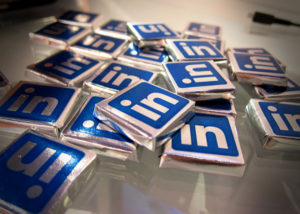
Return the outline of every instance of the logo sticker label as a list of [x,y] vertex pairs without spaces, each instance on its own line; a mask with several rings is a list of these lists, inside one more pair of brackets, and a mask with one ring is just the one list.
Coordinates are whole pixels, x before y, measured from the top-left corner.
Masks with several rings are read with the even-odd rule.
[[64,186],[64,182],[68,179],[68,177],[86,154],[79,150],[43,137],[29,132],[25,134],[14,143],[5,151],[0,156],[0,198],[6,202],[21,208],[29,212],[36,213],[43,211],[43,210],[47,204],[60,188]]
[[108,105],[135,119],[156,129],[159,129],[165,126],[172,118],[177,117],[179,112],[186,106],[191,102],[184,98],[165,90],[148,83],[143,82],[136,85],[136,86],[116,97],[108,103]]
[[127,28],[126,26],[127,22],[118,20],[111,20],[102,26],[101,27],[102,30],[110,31],[115,32],[126,34],[127,32]]
[[35,33],[38,34],[46,36],[62,40],[67,41],[71,40],[72,38],[82,33],[82,32],[86,29],[81,27],[70,25],[65,24],[58,22],[48,25]]
[[164,24],[133,24],[129,23],[128,25],[131,30],[132,28],[132,30],[137,38],[144,39],[160,39],[164,38],[177,37],[177,34],[169,28]]
[[118,38],[111,37],[109,36],[93,33],[88,35],[87,36],[75,44],[74,46],[80,48],[89,49],[107,53],[110,54],[112,54],[121,48],[122,48],[122,46],[126,44],[126,40]]
[[102,71],[101,72],[96,74],[91,83],[95,84],[112,89],[117,90],[121,90],[132,84],[141,80],[150,81],[152,81],[156,75],[152,72],[136,68],[131,66],[127,66],[119,63],[112,63]]
[[217,89],[221,89],[220,86],[225,89],[231,87],[231,89],[235,88],[230,84],[229,85],[229,80],[225,79],[217,67],[210,62],[205,61],[201,62],[184,62],[166,63],[165,66],[167,68],[167,72],[172,80],[176,84],[177,88],[184,89],[201,89],[208,90],[213,88]]
[[76,78],[85,72],[89,71],[99,64],[100,62],[82,55],[77,54],[73,52],[67,51],[63,51],[51,57],[50,57],[35,65],[35,68],[51,75],[54,75],[68,80],[72,80]]
[[222,116],[216,116],[201,114],[196,114],[189,123],[173,136],[172,141],[172,148],[175,150],[190,152],[211,154],[236,157],[239,156],[237,145],[230,122],[229,121],[228,117]]
[[4,98],[1,102],[0,113],[0,117],[13,118],[30,120],[35,121],[48,122],[53,123],[57,121],[64,110],[68,104],[75,92],[75,89],[69,88],[51,86],[35,84],[24,83],[17,86],[16,85],[16,89],[12,95]]
[[258,104],[267,121],[267,122],[273,131],[275,135],[283,136],[300,137],[300,105],[286,104],[282,103],[270,102],[258,102]]

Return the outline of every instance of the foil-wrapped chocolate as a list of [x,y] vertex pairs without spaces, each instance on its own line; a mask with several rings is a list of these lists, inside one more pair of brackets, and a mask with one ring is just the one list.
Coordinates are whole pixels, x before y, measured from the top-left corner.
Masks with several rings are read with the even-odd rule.
[[287,87],[281,87],[261,86],[257,86],[256,85],[255,90],[260,97],[266,99],[266,100],[283,101],[291,100],[294,101],[300,101],[300,86],[289,78],[288,79]]
[[167,78],[170,84],[174,89],[176,93],[180,95],[195,101],[211,100],[220,98],[225,99],[230,99],[234,98],[233,94],[235,89],[234,85],[230,81],[222,72],[218,67],[213,61],[192,61],[190,62],[170,62],[163,64],[164,67],[167,74]]
[[211,60],[216,62],[219,66],[224,67],[225,67],[227,63],[227,59],[226,58],[213,44],[208,41],[202,41],[198,39],[167,39],[166,42],[166,48],[173,61],[188,61]]
[[76,114],[64,130],[63,132],[62,139],[75,144],[91,149],[100,154],[103,155],[124,160],[128,159],[136,161],[137,160],[136,149],[136,144],[126,137],[118,133],[114,130],[95,118],[94,119],[93,113],[95,104],[105,99],[107,97],[96,95],[91,95],[86,101],[82,107]]
[[232,73],[234,77],[238,79],[239,81],[243,81],[248,82],[254,85],[267,85],[287,87],[287,78],[285,77],[285,73],[281,66],[280,66],[275,58],[269,55],[246,54],[244,53],[235,53],[230,50],[227,54],[230,62],[229,67],[230,72]]
[[167,39],[172,39],[178,38],[178,36],[176,32],[172,30],[166,25],[162,23],[142,23],[128,22],[127,24],[127,28],[129,32],[133,37],[138,46],[141,47],[147,46],[162,47],[164,46],[164,40]]
[[195,22],[190,22],[187,26],[185,30],[184,29],[184,34],[189,35],[200,36],[205,38],[214,39],[220,39],[222,35],[222,29],[220,26],[208,24]]
[[161,71],[162,69],[162,63],[168,61],[168,54],[166,50],[164,48],[160,47],[146,47],[140,48],[134,43],[130,43],[129,47],[126,49],[119,55],[118,60],[128,63],[133,64],[139,67],[144,68],[155,71]]
[[105,123],[119,132],[127,136],[134,141],[150,150],[154,150],[159,141],[163,140],[176,130],[177,130],[183,126],[185,121],[189,120],[193,114],[194,102],[146,82],[140,81],[126,88],[112,96],[96,104],[94,112],[94,116],[101,120]]
[[48,81],[56,83],[65,86],[80,86],[81,83],[95,72],[103,63],[97,60],[82,55],[74,52],[68,51],[62,51],[39,62],[35,64],[30,65],[27,67],[27,71],[31,72],[39,76]]
[[127,45],[128,41],[127,39],[123,39],[110,36],[102,34],[95,33],[91,33],[70,47],[73,51],[88,55],[92,57],[98,58],[106,60],[116,58]]
[[58,21],[62,23],[84,27],[94,28],[94,27],[98,26],[102,18],[102,16],[103,15],[89,12],[78,11],[70,10],[66,12],[59,17],[58,16]]
[[284,102],[275,102],[256,99],[251,99],[249,103],[246,108],[250,119],[258,131],[259,138],[266,149],[288,151],[296,151],[300,149],[300,103]]
[[101,27],[95,30],[96,33],[110,35],[114,37],[126,39],[130,39],[130,36],[127,31],[127,22],[125,21],[112,19],[100,26]]
[[0,213],[62,213],[77,195],[81,187],[85,185],[93,173],[96,163],[96,153],[47,137],[28,131],[23,134],[0,153],[0,206],[3,212]]
[[91,29],[72,25],[70,25],[58,22],[53,22],[55,23],[50,24],[35,32],[30,32],[29,35],[30,39],[33,39],[44,43],[48,45],[55,46],[59,48],[64,49],[71,45],[82,38],[86,35],[91,32]]
[[137,68],[133,65],[124,64],[117,61],[112,61],[100,69],[92,76],[84,82],[84,88],[90,91],[95,91],[106,92],[112,94],[123,89],[132,84],[141,80],[144,80],[152,83],[157,77],[157,73],[148,70]]
[[243,165],[245,164],[238,137],[233,117],[202,114],[196,114],[196,115],[167,142],[163,153],[161,159],[160,167],[167,167],[173,160],[178,163],[182,162],[212,163],[226,165]]
[[184,35],[184,39],[198,39],[203,41],[207,41],[211,43],[223,54],[225,53],[225,41],[220,39],[214,39],[206,38],[201,36],[189,35]]
[[45,84],[28,82],[19,82],[16,86],[7,93],[0,101],[0,121],[1,127],[7,131],[11,131],[16,129],[16,132],[21,131],[17,128],[25,129],[23,128],[30,128],[42,131],[48,134],[54,135],[58,135],[60,130],[63,126],[75,103],[80,92],[80,89],[69,88]]

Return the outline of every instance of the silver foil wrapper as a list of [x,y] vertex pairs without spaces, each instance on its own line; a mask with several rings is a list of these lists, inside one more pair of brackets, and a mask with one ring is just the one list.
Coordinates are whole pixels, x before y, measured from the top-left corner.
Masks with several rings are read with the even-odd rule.
[[[97,161],[95,153],[54,139],[37,134],[31,131],[27,131],[12,143],[3,151],[0,154],[1,171],[0,180],[0,209],[1,213],[62,213],[77,195],[82,187],[85,186],[93,174]],[[25,159],[32,162],[25,161]]]
[[280,102],[268,101],[256,99],[251,99],[249,103],[246,108],[249,117],[253,125],[256,129],[260,140],[264,148],[272,150],[289,151],[299,151],[300,147],[299,120],[300,104],[298,103]]
[[145,82],[141,81],[126,88],[112,96],[98,103],[95,108],[94,113],[95,116],[109,126],[128,137],[138,144],[144,146],[150,150],[154,151],[159,141],[163,140],[183,126],[185,121],[189,120],[193,114],[194,102],[181,97],[166,90]]
[[20,82],[3,97],[0,102],[0,110],[1,108],[0,119],[1,129],[10,132],[17,132],[24,131],[24,129],[30,128],[41,131],[48,134],[58,136],[60,129],[64,126],[65,122],[77,100],[81,90],[77,89],[31,82],[24,82]]

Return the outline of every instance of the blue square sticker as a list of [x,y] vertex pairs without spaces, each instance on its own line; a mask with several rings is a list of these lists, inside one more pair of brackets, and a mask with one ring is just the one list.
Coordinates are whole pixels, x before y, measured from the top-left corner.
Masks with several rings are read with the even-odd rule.
[[172,118],[176,118],[181,111],[190,104],[190,101],[182,97],[172,93],[168,91],[145,82],[141,82],[125,92],[108,102],[108,105],[113,108],[118,110],[124,114],[134,118],[139,121],[152,127],[156,129],[159,129],[165,126]]
[[291,103],[282,103],[263,101],[258,101],[258,104],[264,116],[264,117],[275,135],[279,136],[283,136],[300,138],[300,105],[295,104]]
[[121,90],[132,84],[141,80],[152,82],[156,76],[157,75],[153,72],[142,69],[136,68],[133,66],[127,66],[127,65],[116,62],[112,62],[104,69],[96,73],[91,79],[86,81],[94,85],[96,85],[117,91]]
[[178,35],[164,24],[158,23],[151,23],[147,24],[141,23],[129,23],[127,24],[129,28],[129,29],[138,40],[144,40],[159,39],[172,38],[176,38],[177,36]]
[[1,100],[0,111],[0,117],[9,119],[18,120],[29,120],[33,122],[42,122],[53,123],[57,122],[60,117],[74,95],[76,91],[75,89],[39,84],[30,83],[26,83],[21,82],[5,97]]
[[[44,211],[50,201],[60,188],[65,188],[69,187],[65,183],[68,179],[68,177],[79,164],[86,154],[82,151],[74,148],[38,135],[30,132],[27,132],[8,147],[5,151],[0,154],[0,199],[7,203],[12,204],[30,213],[39,213]],[[56,198],[53,200],[58,200],[61,198]]]
[[68,82],[77,78],[85,73],[87,73],[93,69],[98,65],[100,64],[100,62],[94,59],[68,51],[62,51],[57,54],[46,59],[36,64],[35,63],[34,69],[35,71],[43,73],[47,75],[52,76],[59,78],[61,78]]
[[206,61],[198,62],[178,62],[168,63],[164,64],[169,77],[174,85],[176,91],[181,92],[187,92],[190,90],[195,91],[199,91],[220,90],[233,90],[234,86],[230,82],[221,72],[218,68],[213,62]]

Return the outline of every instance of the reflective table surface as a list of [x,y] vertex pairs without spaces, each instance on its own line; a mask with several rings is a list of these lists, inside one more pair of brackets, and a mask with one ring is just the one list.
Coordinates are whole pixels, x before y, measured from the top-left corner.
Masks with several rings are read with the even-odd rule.
[[[197,213],[209,213],[213,214],[222,213],[252,213],[300,213],[300,154],[296,152],[273,152],[264,150],[255,130],[245,112],[245,107],[250,98],[254,96],[252,87],[235,82],[237,98],[234,102],[238,113],[236,124],[243,153],[246,163],[245,167],[225,167],[220,166],[202,167],[200,163],[197,171],[189,171],[173,169],[162,169],[158,168],[161,149],[153,152],[140,148],[139,162],[123,161],[105,157],[99,157],[99,164],[91,181],[80,192],[66,212],[82,214],[97,213]],[[300,84],[299,62],[300,58],[300,28],[280,26],[264,26],[252,23],[248,13],[256,11],[261,11],[275,14],[276,16],[300,22],[300,2],[295,0],[263,0],[197,1],[163,0],[143,1],[131,0],[127,1],[115,0],[90,1],[86,0],[70,1],[65,0],[46,5],[29,8],[22,10],[0,13],[0,26],[1,30],[0,43],[0,69],[7,77],[11,85],[15,85],[19,80],[33,80],[25,72],[25,67],[46,57],[58,51],[56,48],[46,46],[29,40],[28,33],[39,29],[67,10],[72,9],[88,11],[104,14],[103,23],[113,18],[128,21],[155,22],[164,22],[177,31],[183,31],[188,22],[193,21],[219,25],[223,28],[223,38],[226,42],[226,47],[264,47],[287,66],[287,75]],[[0,149],[2,149],[18,135],[1,132],[1,140]]]

